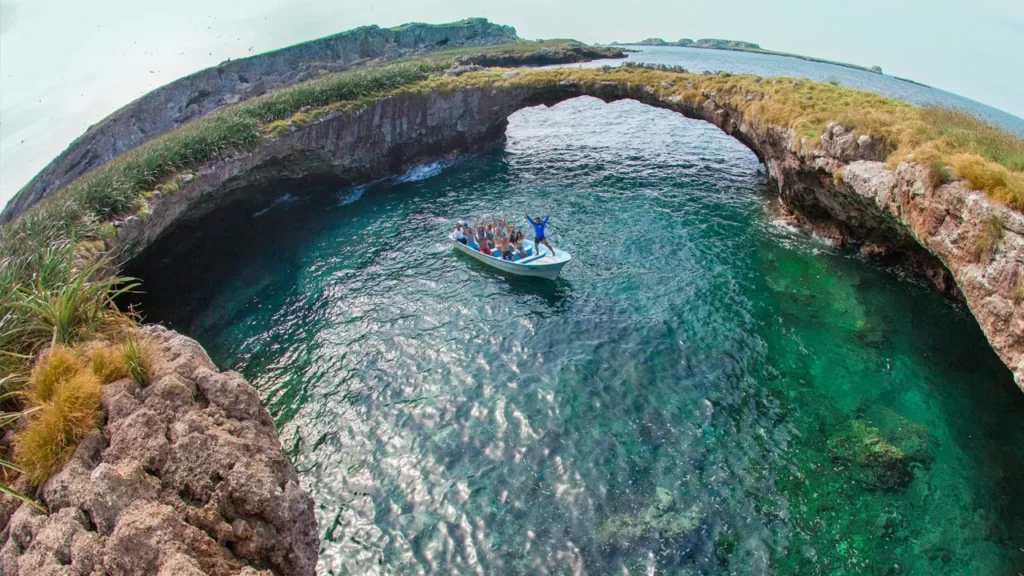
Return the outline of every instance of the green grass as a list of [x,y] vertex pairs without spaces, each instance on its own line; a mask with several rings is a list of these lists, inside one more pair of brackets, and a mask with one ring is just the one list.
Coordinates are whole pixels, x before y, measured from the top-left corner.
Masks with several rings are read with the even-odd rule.
[[932,126],[940,137],[947,139],[961,151],[978,154],[999,164],[1010,170],[1020,172],[1024,171],[1024,140],[962,111],[938,107],[926,107],[921,109],[922,118]]
[[972,241],[970,248],[970,252],[974,259],[983,263],[988,262],[994,254],[1003,236],[1005,224],[1001,218],[997,216],[990,216],[979,228]]
[[[103,254],[117,234],[110,220],[129,214],[146,215],[145,199],[155,189],[165,194],[177,191],[181,175],[217,159],[251,149],[264,139],[279,137],[326,114],[371,102],[375,98],[412,92],[449,91],[468,86],[524,86],[543,90],[571,77],[577,82],[607,82],[649,86],[660,98],[677,98],[697,108],[713,93],[718,100],[728,99],[752,124],[791,127],[801,147],[815,148],[827,123],[837,120],[857,134],[872,134],[883,140],[890,164],[911,160],[929,165],[933,184],[956,178],[1015,208],[1024,209],[1024,140],[960,112],[926,108],[837,85],[796,79],[724,74],[690,74],[680,69],[653,69],[649,67],[531,69],[505,78],[505,70],[492,69],[455,76],[438,75],[462,55],[532,51],[566,45],[562,40],[440,50],[420,59],[364,67],[326,76],[258,97],[205,116],[134,148],[75,181],[0,230],[0,401],[7,416],[26,408],[17,401],[28,380],[33,358],[48,345],[73,345],[115,331],[128,320],[114,308],[113,298],[136,285],[133,279],[115,276],[119,264]],[[120,350],[129,376],[143,385],[149,380],[149,358],[144,342],[128,341]],[[51,401],[36,405],[31,421],[46,417],[46,434],[63,442],[78,435],[84,424],[68,434],[53,414],[75,403],[43,410]],[[1002,222],[984,224],[972,247],[980,260],[993,254],[1002,235]],[[92,378],[105,381],[120,375],[123,369],[113,357],[91,358]],[[31,462],[24,466],[36,479],[49,465]]]
[[140,386],[146,386],[149,382],[151,371],[151,358],[149,346],[146,342],[132,335],[122,344],[121,351],[122,356],[127,366],[128,375]]
[[944,184],[948,183],[955,180],[955,176],[950,168],[946,163],[936,157],[929,163],[929,182],[933,190]]

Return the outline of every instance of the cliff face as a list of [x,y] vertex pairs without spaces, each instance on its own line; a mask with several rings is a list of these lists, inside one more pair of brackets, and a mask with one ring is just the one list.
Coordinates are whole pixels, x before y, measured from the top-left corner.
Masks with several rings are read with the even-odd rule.
[[98,574],[179,576],[198,575],[314,575],[319,544],[312,499],[302,490],[295,472],[281,451],[274,424],[253,388],[234,372],[218,372],[197,342],[155,325],[142,330],[153,349],[154,363],[149,384],[142,388],[127,378],[104,386],[102,401],[106,419],[102,432],[83,439],[69,462],[40,489],[40,497],[52,514],[44,515],[29,505],[21,505],[7,523],[0,552],[0,574]]
[[[330,113],[283,136],[263,142],[257,149],[203,167],[174,194],[154,198],[145,218],[131,218],[120,224],[119,241],[129,257],[139,255],[160,238],[212,211],[237,201],[259,201],[258,191],[269,182],[323,180],[337,186],[373,180],[401,170],[407,164],[475,147],[502,136],[509,115],[524,107],[588,95],[608,101],[630,98],[710,122],[747,145],[766,165],[784,203],[804,221],[837,240],[861,246],[866,253],[896,256],[911,264],[941,290],[964,299],[997,352],[1013,372],[1019,385],[1024,385],[1024,314],[1018,301],[1024,281],[1024,220],[1021,215],[955,182],[932,190],[924,167],[904,164],[894,170],[885,168],[881,143],[866,136],[855,137],[839,125],[830,126],[817,148],[796,141],[790,128],[749,123],[728,100],[709,93],[698,106],[674,96],[659,96],[661,87],[630,83],[610,74],[604,82],[577,82],[568,70],[560,80],[519,82],[520,73],[508,72],[504,81],[441,92],[402,93],[350,111]],[[994,218],[1002,222],[997,249],[978,258],[976,247],[981,227]]]
[[306,80],[323,73],[343,70],[358,61],[380,58],[392,59],[427,48],[509,43],[518,39],[514,28],[490,23],[486,19],[476,18],[443,25],[410,24],[390,29],[368,26],[251,57],[227,62],[172,82],[149,93],[120,109],[89,129],[29,182],[9,203],[0,214],[0,223],[6,222],[21,214],[29,207],[83,174],[147,140],[225,105],[233,104],[278,88]]

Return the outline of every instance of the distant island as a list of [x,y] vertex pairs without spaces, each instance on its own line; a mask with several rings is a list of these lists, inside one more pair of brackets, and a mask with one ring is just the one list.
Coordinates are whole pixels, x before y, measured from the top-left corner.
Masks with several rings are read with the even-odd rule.
[[865,67],[857,65],[794,54],[764,49],[757,43],[743,41],[708,38],[696,40],[684,38],[674,42],[670,42],[660,38],[655,37],[632,43],[613,42],[614,45],[635,46],[664,46],[698,48],[739,51],[773,55],[796,58],[808,61],[823,63],[852,68],[879,74],[883,73],[881,67],[877,66]]

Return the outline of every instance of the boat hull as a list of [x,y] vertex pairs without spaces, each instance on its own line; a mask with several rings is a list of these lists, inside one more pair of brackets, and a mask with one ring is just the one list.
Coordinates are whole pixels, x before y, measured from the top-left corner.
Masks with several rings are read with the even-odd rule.
[[522,276],[536,277],[550,279],[556,279],[563,267],[571,261],[571,255],[556,248],[553,255],[547,249],[542,247],[542,257],[524,264],[505,260],[481,253],[457,241],[450,235],[449,239],[458,250],[492,267],[507,273]]

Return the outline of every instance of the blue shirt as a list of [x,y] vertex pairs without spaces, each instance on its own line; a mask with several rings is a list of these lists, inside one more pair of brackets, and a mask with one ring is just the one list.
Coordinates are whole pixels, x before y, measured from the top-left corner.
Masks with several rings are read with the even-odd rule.
[[536,238],[542,238],[546,235],[544,234],[547,221],[548,223],[549,216],[544,218],[542,222],[538,223],[531,219],[527,216],[528,221],[530,222],[534,229]]

